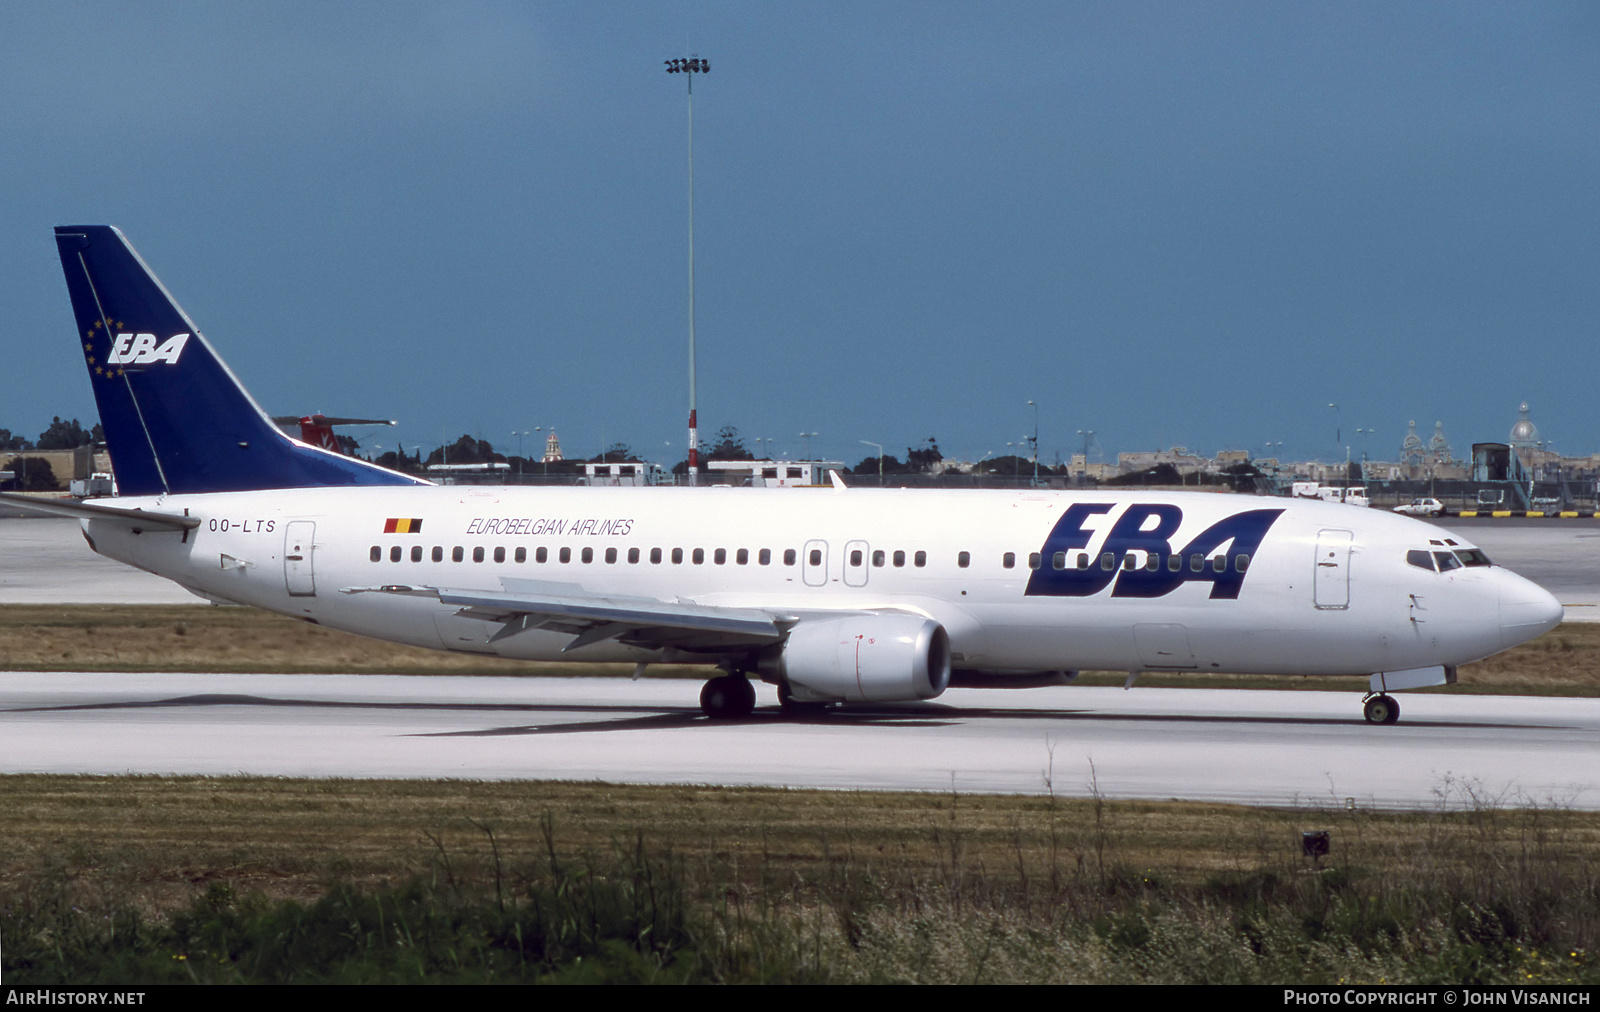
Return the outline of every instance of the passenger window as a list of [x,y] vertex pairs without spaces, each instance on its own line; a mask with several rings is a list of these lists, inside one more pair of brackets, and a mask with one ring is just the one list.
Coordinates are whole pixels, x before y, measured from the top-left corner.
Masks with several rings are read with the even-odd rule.
[[559,551],[558,558],[560,563],[568,565],[571,561],[572,555],[570,547],[562,547]]
[[705,554],[703,548],[695,548],[692,552],[692,563],[696,565],[702,565],[705,560]]
[[893,564],[896,568],[905,566],[905,551],[898,550],[893,553]]
[[506,556],[505,548],[502,546],[497,546],[494,550],[493,556],[495,563],[504,563]]
[[684,554],[682,548],[673,548],[671,554],[671,562],[674,564],[682,564],[684,560]]
[[1227,561],[1226,557],[1222,555],[1218,555],[1213,558],[1212,563],[1213,572],[1220,573],[1225,572]]
[[442,546],[434,546],[432,549],[431,558],[433,562],[438,563],[443,561],[443,551]]
[[1108,572],[1114,570],[1116,565],[1115,553],[1107,552],[1102,554],[1100,561],[1100,566],[1102,570]]
[[455,546],[452,550],[452,561],[458,563],[462,562],[464,558],[464,549],[460,546]]
[[1088,553],[1079,553],[1077,557],[1077,569],[1082,570],[1087,570],[1090,566],[1090,557]]
[[608,564],[616,564],[618,557],[618,550],[614,547],[608,547],[605,551],[605,562]]
[[958,568],[968,568],[970,565],[970,553],[966,551],[962,551],[958,553]]
[[714,549],[713,558],[714,564],[723,566],[726,562],[727,556],[726,550],[722,548]]
[[1041,553],[1029,553],[1028,565],[1031,570],[1039,570],[1042,564]]
[[1131,571],[1137,567],[1137,560],[1132,552],[1127,552],[1123,558],[1123,569]]
[[515,550],[514,561],[519,564],[525,563],[527,558],[527,549],[524,547],[519,547]]
[[485,551],[482,546],[478,546],[473,549],[473,561],[476,563],[482,563],[485,558]]
[[850,566],[855,567],[859,567],[863,565],[864,557],[862,550],[852,550],[849,562]]
[[915,567],[921,568],[926,566],[926,551],[917,551],[914,555],[913,562]]
[[1052,565],[1055,570],[1064,570],[1066,567],[1066,552],[1055,552],[1052,558]]
[[390,558],[392,562],[397,562],[401,561],[402,554],[402,550],[400,546],[396,545],[391,547],[390,554]]
[[1235,557],[1235,572],[1242,573],[1246,572],[1250,564],[1251,559],[1248,554],[1240,554]]
[[594,557],[594,551],[592,547],[586,547],[581,550],[581,562],[585,564],[592,564]]
[[1203,571],[1205,559],[1203,555],[1197,553],[1190,556],[1190,568],[1192,572],[1198,573]]
[[1145,562],[1145,569],[1152,572],[1157,571],[1160,567],[1160,558],[1156,553],[1152,552],[1147,555]]
[[883,567],[886,562],[886,553],[882,550],[874,550],[872,558],[872,563],[874,567]]
[[546,563],[548,559],[548,551],[546,547],[541,546],[536,549],[535,554],[535,561],[541,564]]
[[1003,568],[1010,569],[1015,568],[1016,556],[1014,552],[1005,552],[1002,557],[1002,562]]
[[748,565],[749,559],[749,553],[747,549],[742,548],[737,550],[735,557],[736,564],[741,566]]
[[795,549],[789,549],[784,551],[783,564],[787,566],[795,566],[797,559],[797,554]]
[[758,557],[758,563],[762,566],[767,566],[771,564],[771,549],[764,549],[759,550]]
[[1167,562],[1167,567],[1170,572],[1180,572],[1182,567],[1182,557],[1178,554],[1173,554],[1168,557]]
[[421,562],[423,558],[423,548],[419,545],[411,547],[410,555],[411,561],[415,563]]
[[640,562],[641,556],[640,548],[634,547],[629,549],[628,556],[628,562],[631,564],[636,564]]
[[809,553],[809,564],[813,567],[821,566],[823,561],[822,553],[820,549],[812,549]]
[[370,550],[370,560],[373,562],[380,562],[382,558],[382,550],[380,546],[373,545]]
[[660,564],[663,560],[663,551],[658,547],[652,549],[650,555],[650,562],[653,564]]

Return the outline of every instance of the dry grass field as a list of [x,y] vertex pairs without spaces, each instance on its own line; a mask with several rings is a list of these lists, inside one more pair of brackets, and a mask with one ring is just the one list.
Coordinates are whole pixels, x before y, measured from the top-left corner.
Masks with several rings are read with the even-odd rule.
[[[1009,982],[1594,982],[1600,915],[1600,815],[1549,808],[1502,809],[1442,784],[1455,810],[1388,814],[1336,806],[1275,810],[1208,805],[986,796],[587,784],[23,776],[0,778],[0,909],[8,983],[213,981],[590,980]],[[1300,853],[1302,832],[1329,830],[1331,853],[1315,862]]]

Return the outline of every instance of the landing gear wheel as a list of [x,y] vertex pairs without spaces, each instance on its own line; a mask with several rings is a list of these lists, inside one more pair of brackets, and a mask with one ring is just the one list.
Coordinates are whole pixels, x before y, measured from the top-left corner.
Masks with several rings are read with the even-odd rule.
[[734,719],[747,716],[753,711],[756,699],[755,688],[743,674],[730,674],[711,679],[703,687],[700,697],[701,707],[706,716],[712,719]]
[[1396,723],[1399,716],[1399,704],[1394,698],[1385,694],[1380,694],[1366,699],[1364,706],[1365,719],[1370,723],[1388,725]]
[[794,699],[788,683],[781,683],[778,688],[778,697],[781,710],[786,716],[795,717],[815,717],[823,714],[832,706],[829,702],[803,701]]

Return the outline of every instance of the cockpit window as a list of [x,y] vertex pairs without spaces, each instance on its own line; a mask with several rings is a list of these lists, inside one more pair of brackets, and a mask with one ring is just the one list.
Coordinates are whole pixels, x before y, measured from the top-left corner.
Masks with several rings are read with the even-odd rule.
[[1422,550],[1411,550],[1407,552],[1406,560],[1409,564],[1429,571],[1434,571],[1435,569],[1432,558],[1429,552]]
[[1440,551],[1433,553],[1441,572],[1446,572],[1456,568],[1462,568],[1462,562],[1457,559],[1453,553]]
[[1470,567],[1479,566],[1488,566],[1493,565],[1481,549],[1459,549],[1454,553],[1464,566]]

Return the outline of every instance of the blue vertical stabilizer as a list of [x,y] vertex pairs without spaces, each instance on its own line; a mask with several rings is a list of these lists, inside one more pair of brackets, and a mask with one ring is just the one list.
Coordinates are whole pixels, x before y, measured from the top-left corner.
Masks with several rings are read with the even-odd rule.
[[106,440],[121,495],[175,494],[327,486],[428,484],[420,480],[290,439],[272,423],[117,229],[100,225],[56,227],[56,240]]

